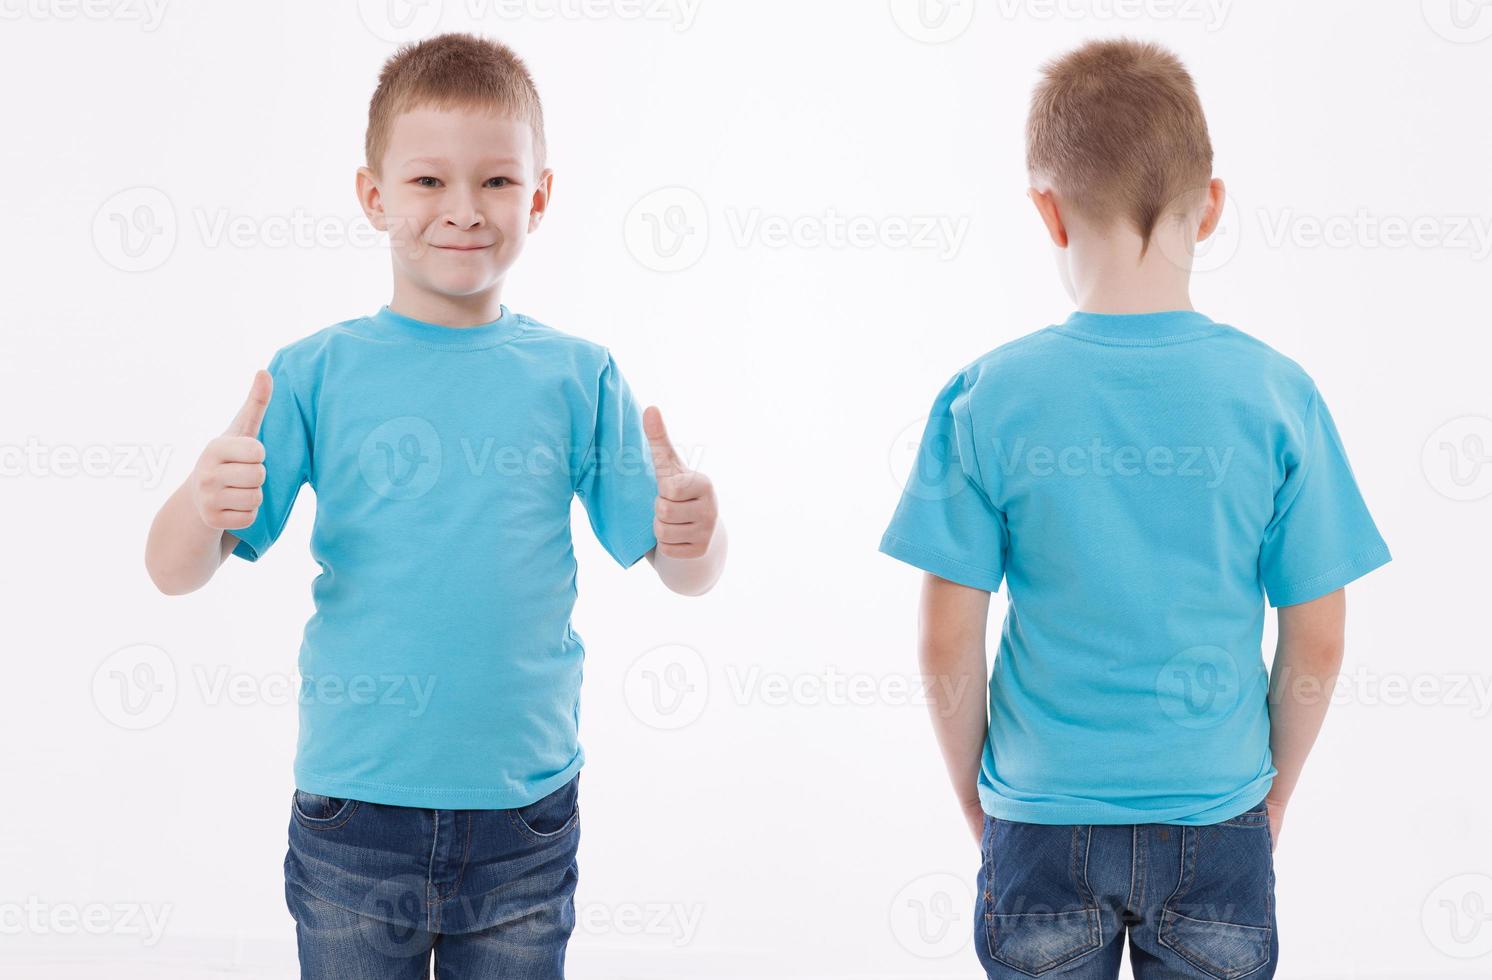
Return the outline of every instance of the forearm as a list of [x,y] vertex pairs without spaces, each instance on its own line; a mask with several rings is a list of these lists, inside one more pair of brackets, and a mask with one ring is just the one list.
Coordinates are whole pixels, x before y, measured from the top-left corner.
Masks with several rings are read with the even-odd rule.
[[988,725],[985,697],[985,652],[981,643],[977,649],[949,649],[925,643],[920,650],[920,662],[923,679],[931,693],[929,708],[935,735],[958,802],[967,811],[980,807],[977,789]]
[[1277,770],[1269,794],[1271,800],[1282,805],[1288,802],[1295,789],[1307,759],[1322,726],[1330,703],[1330,694],[1340,668],[1340,661],[1327,658],[1315,661],[1305,658],[1282,658],[1278,653],[1270,684],[1270,746],[1273,763]]
[[1342,663],[1343,645],[1344,596],[1339,592],[1299,607],[1286,607],[1281,611],[1279,638],[1269,684],[1270,744],[1272,760],[1277,772],[1267,798],[1282,808],[1294,793],[1309,754],[1322,727]]
[[659,553],[656,547],[648,552],[647,556],[664,585],[677,594],[696,596],[708,592],[716,583],[722,574],[728,549],[726,531],[723,522],[717,522],[709,543],[704,553],[694,558],[671,557]]
[[184,482],[166,501],[152,523],[146,544],[145,565],[152,581],[164,594],[179,595],[194,591],[209,581],[225,559],[236,539],[227,532],[209,527],[201,519],[192,501],[189,482]]
[[983,819],[978,794],[978,780],[988,728],[986,701],[988,675],[985,640],[989,593],[965,587],[928,574],[924,581],[919,620],[918,663],[927,688],[930,692],[929,709],[935,733],[953,789],[972,830]]

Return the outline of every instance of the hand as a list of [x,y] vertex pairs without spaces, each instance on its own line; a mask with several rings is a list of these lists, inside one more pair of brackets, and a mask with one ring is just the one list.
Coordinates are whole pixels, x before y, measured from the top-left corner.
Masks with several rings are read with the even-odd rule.
[[1271,846],[1272,854],[1277,848],[1279,835],[1282,825],[1286,804],[1267,798],[1265,802],[1268,815],[1271,838]]
[[686,468],[669,441],[659,408],[649,406],[643,414],[644,430],[650,446],[658,488],[655,503],[654,533],[657,540],[657,553],[672,558],[697,558],[704,555],[714,534],[718,517],[718,506],[711,481],[703,474]]
[[982,846],[985,814],[981,804],[977,800],[964,804],[963,810],[965,818],[977,843]]
[[220,530],[239,530],[253,525],[263,498],[262,487],[266,477],[265,448],[257,437],[271,397],[273,384],[271,374],[261,369],[255,375],[248,398],[224,434],[208,443],[197,463],[191,479],[192,496],[198,515],[207,527]]

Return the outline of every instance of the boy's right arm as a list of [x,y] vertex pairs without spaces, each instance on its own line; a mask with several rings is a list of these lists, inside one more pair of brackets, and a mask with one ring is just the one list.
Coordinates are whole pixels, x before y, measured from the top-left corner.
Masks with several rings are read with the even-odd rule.
[[224,434],[209,442],[189,477],[167,500],[153,522],[147,539],[145,564],[152,581],[163,594],[176,595],[192,592],[207,583],[240,540],[230,531],[252,526],[263,498],[262,487],[266,477],[264,445],[256,438],[270,400],[273,380],[266,370],[257,371],[247,400]]
[[1311,601],[1278,607],[1278,641],[1269,683],[1270,743],[1272,759],[1276,772],[1266,802],[1276,842],[1287,804],[1330,707],[1330,695],[1344,658],[1345,590],[1341,588]]
[[963,814],[977,842],[982,836],[984,813],[978,794],[978,783],[988,731],[987,690],[989,675],[986,652],[986,634],[990,592],[925,573],[919,612],[919,663],[930,693],[929,705],[936,737]]

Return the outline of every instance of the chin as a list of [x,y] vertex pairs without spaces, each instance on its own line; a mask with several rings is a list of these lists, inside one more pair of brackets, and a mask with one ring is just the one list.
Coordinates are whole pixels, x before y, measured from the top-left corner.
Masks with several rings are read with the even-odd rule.
[[501,282],[501,274],[491,270],[479,272],[474,271],[432,275],[420,277],[420,281],[425,288],[434,293],[451,297],[465,297],[488,290]]

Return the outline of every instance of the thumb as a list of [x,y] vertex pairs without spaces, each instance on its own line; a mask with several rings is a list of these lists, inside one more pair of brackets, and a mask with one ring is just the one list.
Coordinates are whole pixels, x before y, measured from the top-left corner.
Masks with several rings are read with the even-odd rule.
[[271,397],[273,385],[272,376],[266,371],[260,368],[256,373],[247,399],[224,434],[256,437],[263,421]]
[[660,479],[685,472],[685,468],[670,441],[659,409],[655,406],[649,406],[643,414],[644,431],[650,447],[656,476]]

